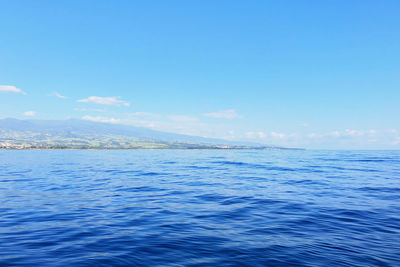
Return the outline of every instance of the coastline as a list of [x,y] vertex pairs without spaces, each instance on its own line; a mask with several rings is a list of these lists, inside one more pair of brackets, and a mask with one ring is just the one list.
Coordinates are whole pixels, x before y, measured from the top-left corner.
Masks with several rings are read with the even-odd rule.
[[162,147],[155,148],[133,147],[110,148],[106,147],[21,147],[23,148],[15,147],[0,147],[0,150],[307,150],[304,148],[282,148],[264,147],[260,148],[256,147],[174,147],[160,148]]

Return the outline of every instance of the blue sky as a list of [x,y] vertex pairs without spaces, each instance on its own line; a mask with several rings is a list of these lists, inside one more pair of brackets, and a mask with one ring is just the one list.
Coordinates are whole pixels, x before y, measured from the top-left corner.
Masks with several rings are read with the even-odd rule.
[[48,119],[78,118],[148,127],[159,130],[211,137],[254,141],[267,144],[316,148],[400,149],[400,1],[394,1],[191,1],[21,1],[0,1],[0,117]]

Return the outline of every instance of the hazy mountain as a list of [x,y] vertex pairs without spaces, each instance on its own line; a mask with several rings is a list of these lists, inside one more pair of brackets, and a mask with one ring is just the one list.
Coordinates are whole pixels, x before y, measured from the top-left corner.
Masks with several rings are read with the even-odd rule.
[[234,142],[225,140],[199,137],[151,130],[147,128],[105,123],[74,119],[66,120],[21,120],[9,118],[0,120],[0,147],[6,148],[31,147],[71,147],[94,148],[251,148],[275,148],[254,143]]

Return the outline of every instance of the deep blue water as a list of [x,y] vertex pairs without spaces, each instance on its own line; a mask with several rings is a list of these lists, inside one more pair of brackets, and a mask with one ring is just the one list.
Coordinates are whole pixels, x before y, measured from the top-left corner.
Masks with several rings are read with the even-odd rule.
[[0,152],[0,266],[264,266],[400,266],[400,151],[280,151],[182,150],[48,150],[4,151]]

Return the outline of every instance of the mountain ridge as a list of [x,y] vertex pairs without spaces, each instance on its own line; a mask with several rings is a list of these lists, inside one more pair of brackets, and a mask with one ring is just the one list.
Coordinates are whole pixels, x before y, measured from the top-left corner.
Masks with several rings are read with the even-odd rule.
[[209,138],[180,134],[158,131],[143,127],[89,121],[77,119],[61,120],[21,120],[13,118],[0,119],[0,148],[104,148],[115,149],[154,148],[243,148],[274,149],[285,149],[280,147],[270,146],[255,143],[231,141],[221,139]]

